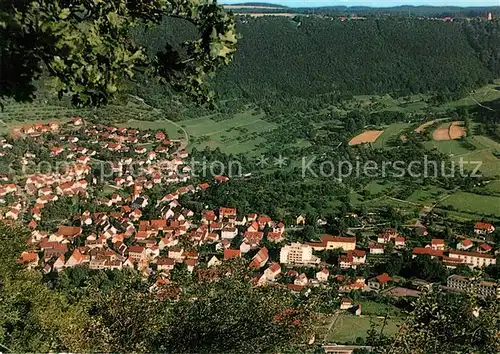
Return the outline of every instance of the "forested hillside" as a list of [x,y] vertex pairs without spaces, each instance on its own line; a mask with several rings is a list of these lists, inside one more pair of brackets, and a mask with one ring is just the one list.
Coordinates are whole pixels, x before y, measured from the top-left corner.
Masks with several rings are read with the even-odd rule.
[[[495,22],[477,21],[458,21],[453,23],[397,17],[342,22],[334,18],[312,17],[299,16],[294,19],[274,17],[239,17],[237,29],[241,37],[235,58],[230,66],[218,72],[212,83],[222,98],[244,98],[251,102],[270,105],[286,102],[292,103],[293,108],[318,100],[329,103],[342,97],[364,94],[390,94],[394,96],[403,96],[416,93],[426,93],[443,95],[464,96],[473,89],[500,75],[500,42],[496,40],[499,25]],[[136,38],[153,51],[161,50],[157,44],[164,43],[160,39],[172,39],[171,43],[176,46],[173,33],[183,33],[186,39],[193,35],[191,29],[178,22],[167,21],[146,35],[138,31]],[[144,88],[143,96],[151,97],[158,93],[149,81]]]
[[406,95],[411,93],[459,91],[483,83],[493,76],[476,56],[460,25],[440,22],[394,19],[340,22],[326,19],[308,18],[293,21],[281,18],[246,19],[238,28],[243,36],[233,65],[218,75],[217,84],[222,92],[234,94],[236,90],[251,98],[274,94],[307,97],[334,91],[343,94],[363,94],[392,93],[398,95]]

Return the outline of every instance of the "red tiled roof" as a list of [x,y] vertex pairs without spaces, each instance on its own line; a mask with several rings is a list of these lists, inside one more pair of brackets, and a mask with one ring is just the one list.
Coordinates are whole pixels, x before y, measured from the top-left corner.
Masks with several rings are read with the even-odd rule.
[[385,273],[378,275],[376,278],[378,282],[382,284],[386,284],[387,282],[392,280],[392,278],[386,273]]
[[129,247],[129,254],[132,253],[142,253],[144,252],[144,248],[141,246],[134,245]]
[[342,243],[354,243],[356,242],[356,238],[354,237],[348,237],[334,236],[326,234],[324,235],[322,235],[321,238],[322,241],[325,245],[327,242]]
[[492,224],[485,222],[476,222],[474,228],[475,229],[482,229],[487,230],[492,228],[493,226]]
[[224,259],[238,258],[241,257],[241,253],[240,250],[226,249],[224,251]]
[[413,251],[413,255],[428,255],[432,256],[443,257],[443,252],[440,250],[434,250],[429,248],[419,247],[415,247]]
[[23,252],[18,260],[19,263],[29,263],[33,262],[38,261],[38,254],[35,252]]
[[363,250],[355,250],[351,252],[357,257],[360,258],[365,256],[366,252]]
[[268,268],[274,273],[275,273],[279,271],[280,273],[281,271],[281,267],[278,263],[274,263]]
[[480,245],[480,248],[485,251],[490,251],[492,248],[492,246],[486,243],[484,243]]
[[234,208],[221,207],[220,209],[219,207],[219,215],[236,215],[236,209]]
[[463,246],[468,246],[472,245],[472,241],[468,239],[465,240],[461,242]]

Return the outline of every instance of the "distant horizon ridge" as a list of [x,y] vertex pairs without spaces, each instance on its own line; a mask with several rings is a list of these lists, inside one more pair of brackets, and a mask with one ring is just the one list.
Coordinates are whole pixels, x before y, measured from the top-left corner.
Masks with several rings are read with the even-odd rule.
[[358,2],[349,0],[340,0],[329,2],[321,0],[316,1],[306,1],[290,0],[263,2],[256,2],[224,0],[218,4],[224,5],[256,6],[267,7],[278,7],[291,9],[298,8],[341,8],[380,9],[415,8],[433,8],[437,9],[441,8],[456,9],[475,9],[500,8],[500,0],[494,0],[489,3],[481,4],[468,4],[462,1],[464,0],[459,0],[454,4],[446,4],[434,5],[422,3],[418,3],[418,0],[413,3],[401,3],[391,0],[382,0],[379,5],[362,1]]

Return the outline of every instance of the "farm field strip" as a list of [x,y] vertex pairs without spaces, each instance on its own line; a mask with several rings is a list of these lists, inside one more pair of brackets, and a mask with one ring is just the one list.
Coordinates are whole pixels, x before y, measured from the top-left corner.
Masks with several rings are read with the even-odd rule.
[[[341,314],[338,318],[333,328],[327,336],[327,342],[334,343],[341,343],[354,342],[357,337],[366,338],[367,336],[367,331],[371,329],[372,322],[374,323],[376,329],[381,330],[385,319],[377,316],[356,316],[345,314]],[[399,318],[388,318],[384,328],[384,334],[390,336],[395,335],[398,331],[404,319]]]
[[380,130],[368,130],[358,135],[349,141],[348,145],[352,146],[355,145],[363,144],[368,143],[373,143],[382,135],[384,131]]
[[489,178],[493,178],[500,177],[500,159],[493,154],[493,148],[485,150],[478,150],[474,151],[461,155],[456,156],[451,159],[457,162],[464,161],[464,169],[471,171],[476,168],[478,162],[481,164],[479,171],[483,176]]
[[375,149],[376,148],[381,148],[388,147],[387,145],[391,139],[397,136],[404,130],[410,126],[410,124],[406,123],[394,123],[385,128],[384,128],[383,132],[376,140],[374,144]]
[[418,126],[414,131],[418,133],[421,133],[425,131],[427,127],[428,127],[435,123],[436,121],[437,120],[433,120],[426,122]]
[[436,141],[441,141],[456,140],[461,138],[461,137],[466,135],[466,131],[463,125],[463,121],[454,121],[450,123],[444,123],[436,129],[433,133],[433,139]]
[[452,206],[455,210],[472,214],[489,215],[494,215],[500,217],[500,197],[496,196],[479,195],[466,192],[458,191],[442,202],[439,206]]

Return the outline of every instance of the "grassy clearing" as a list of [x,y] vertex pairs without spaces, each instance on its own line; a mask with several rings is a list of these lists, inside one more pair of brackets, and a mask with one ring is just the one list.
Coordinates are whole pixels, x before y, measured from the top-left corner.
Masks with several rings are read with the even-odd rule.
[[393,305],[391,304],[384,304],[377,302],[369,300],[364,300],[360,302],[362,310],[362,314],[367,315],[383,316],[387,315],[396,317],[401,316],[401,310]]
[[461,156],[457,156],[452,159],[458,162],[464,160],[464,169],[473,171],[476,167],[477,163],[481,163],[479,170],[483,176],[491,178],[500,177],[500,158],[497,157],[492,153],[496,151],[500,152],[500,148],[496,148],[499,150],[494,149],[488,150],[479,150],[468,153]]
[[364,206],[369,210],[380,210],[381,208],[385,208],[389,206],[393,207],[397,209],[404,214],[408,216],[413,215],[414,212],[418,212],[422,209],[423,205],[422,203],[402,200],[393,199],[385,195],[374,199],[366,199],[362,196],[356,193],[350,193],[350,200],[351,204],[357,207]]
[[489,138],[485,136],[477,135],[471,137],[466,139],[475,146],[478,150],[489,149],[497,147],[500,147],[500,144]]
[[[456,211],[452,211],[438,208],[435,208],[434,211],[441,214],[442,213],[446,213],[447,217],[445,217],[449,220],[453,220],[459,222],[464,222],[471,223],[481,219],[484,216],[477,214],[469,213]],[[494,222],[500,222],[500,216],[496,217],[493,217],[489,216],[488,219]]]
[[190,146],[201,150],[207,147],[213,149],[218,148],[227,153],[250,153],[257,154],[260,150],[259,146],[265,144],[266,140],[260,135],[276,128],[276,124],[265,121],[262,114],[257,114],[253,111],[236,114],[230,119],[219,121],[215,121],[207,117],[203,117],[196,119],[183,121],[180,123],[186,130],[192,139],[193,144]]
[[500,217],[500,197],[494,196],[479,195],[471,193],[458,191],[445,200],[443,201],[441,205],[446,206],[450,206],[454,207],[457,211],[469,213],[473,214],[488,215],[495,215]]
[[500,83],[497,79],[494,84],[489,84],[480,88],[476,90],[468,97],[463,98],[459,100],[447,103],[441,106],[444,108],[454,108],[462,106],[472,106],[478,104],[474,100],[481,102],[488,102],[500,99],[500,92],[497,88]]
[[383,128],[384,132],[377,139],[372,145],[376,148],[390,148],[390,144],[389,144],[392,139],[399,139],[400,133],[411,125],[407,123],[395,123]]
[[434,186],[427,186],[429,187],[424,187],[413,192],[406,200],[417,203],[429,204],[430,205],[436,202],[440,197],[446,193],[446,190],[442,188]]
[[372,181],[364,187],[364,190],[367,190],[371,195],[375,195],[380,193],[385,192],[393,188],[394,186],[393,184],[381,181]]
[[[363,317],[345,314],[341,314],[336,323],[328,335],[327,341],[331,343],[347,343],[354,342],[357,337],[366,338],[367,336],[367,331],[370,330],[373,323],[378,331],[382,330],[384,322],[383,318],[363,316]],[[387,321],[383,329],[383,333],[388,336],[394,336],[399,330],[399,328],[403,321],[401,318],[389,318]]]
[[354,96],[354,100],[351,104],[353,107],[359,105],[366,107],[370,107],[373,111],[389,111],[412,112],[418,112],[428,107],[428,105],[425,101],[428,96],[424,95],[412,95],[405,98],[394,98],[387,94],[388,95],[360,95]]
[[493,194],[497,194],[500,195],[500,180],[496,180],[492,181],[485,186],[485,190]]
[[460,141],[456,140],[444,140],[442,141],[428,141],[423,144],[429,149],[436,149],[442,153],[453,156],[458,155],[464,155],[473,151],[464,146]]

